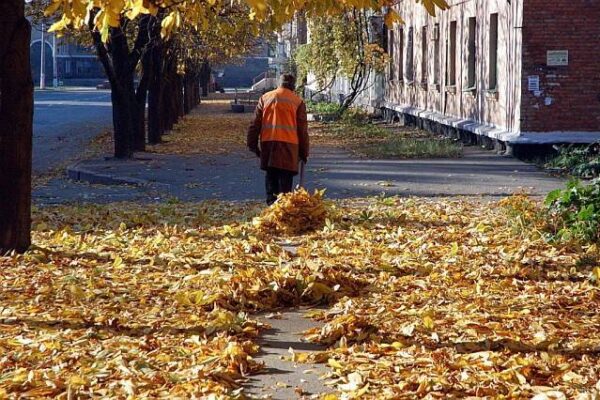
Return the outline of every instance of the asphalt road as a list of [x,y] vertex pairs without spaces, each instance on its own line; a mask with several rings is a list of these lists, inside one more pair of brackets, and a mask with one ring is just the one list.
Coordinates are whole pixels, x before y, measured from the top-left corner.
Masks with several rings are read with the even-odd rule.
[[34,99],[35,103],[33,129],[33,171],[37,174],[46,172],[54,168],[61,166],[81,154],[90,140],[105,131],[111,129],[112,123],[112,109],[109,91],[91,89],[73,89],[40,91],[36,90]]

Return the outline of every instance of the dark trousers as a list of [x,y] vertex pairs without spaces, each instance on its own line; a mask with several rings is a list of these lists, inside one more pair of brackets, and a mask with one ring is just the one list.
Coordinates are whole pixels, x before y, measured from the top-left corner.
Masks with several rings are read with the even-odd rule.
[[277,197],[280,193],[288,193],[292,191],[293,185],[293,181],[294,173],[290,171],[285,170],[276,168],[268,168],[266,172],[266,182],[267,204],[271,205],[276,201]]

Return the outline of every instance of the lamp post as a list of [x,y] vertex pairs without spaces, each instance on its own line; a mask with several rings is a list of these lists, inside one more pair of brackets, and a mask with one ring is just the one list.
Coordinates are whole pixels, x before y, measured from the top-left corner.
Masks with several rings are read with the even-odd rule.
[[53,33],[53,44],[52,48],[53,52],[53,87],[56,88],[58,87],[58,79],[57,58],[57,54],[56,33]]
[[40,80],[40,86],[39,84],[40,89],[45,89],[45,25],[42,21],[41,30],[41,59]]

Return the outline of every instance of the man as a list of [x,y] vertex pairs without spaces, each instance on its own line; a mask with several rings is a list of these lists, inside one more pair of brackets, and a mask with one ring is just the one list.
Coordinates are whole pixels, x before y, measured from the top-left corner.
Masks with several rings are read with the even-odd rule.
[[266,182],[267,204],[273,204],[279,194],[291,192],[293,187],[293,178],[298,172],[298,165],[300,160],[306,163],[309,155],[309,143],[306,107],[302,99],[294,93],[296,80],[293,75],[285,74],[280,77],[280,85],[278,89],[267,93],[261,97],[256,108],[254,123],[248,128],[247,142],[248,148],[260,158],[261,164],[261,169],[266,171]]

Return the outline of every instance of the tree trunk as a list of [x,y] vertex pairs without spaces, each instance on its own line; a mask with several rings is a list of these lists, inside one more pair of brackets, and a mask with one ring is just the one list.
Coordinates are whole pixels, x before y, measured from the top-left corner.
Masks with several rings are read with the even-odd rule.
[[183,83],[183,77],[179,74],[176,71],[177,93],[177,105],[176,103],[178,119],[181,117],[185,116],[184,107],[184,100],[183,96],[184,92]]
[[148,97],[148,91],[150,80],[152,77],[152,57],[151,52],[148,51],[142,59],[142,76],[136,92],[135,100],[136,124],[136,128],[134,139],[134,151],[145,151],[146,135],[146,104]]
[[151,62],[150,60],[148,98],[148,143],[153,144],[157,144],[161,142],[163,130],[163,126],[161,114],[163,110],[162,100],[164,87],[162,75],[164,64],[164,59],[163,55],[164,47],[162,40],[158,34],[150,53]]
[[32,145],[33,94],[29,47],[31,34],[31,26],[24,16],[24,2],[20,0],[1,0],[0,5],[0,254],[13,250],[20,252],[27,250],[31,243],[31,191]]
[[133,154],[131,135],[134,129],[132,115],[134,111],[131,106],[132,106],[129,94],[119,85],[112,86],[111,95],[113,110],[114,146],[114,154],[115,158],[131,158]]
[[200,104],[201,99],[200,96],[200,83],[199,76],[197,73],[196,76],[194,80],[194,104],[196,107],[199,103]]
[[186,73],[183,78],[184,95],[183,98],[183,111],[185,115],[189,114],[193,107],[193,101],[191,97],[191,73],[186,71]]
[[202,97],[208,97],[209,91],[209,85],[210,81],[211,69],[210,65],[206,60],[202,65],[202,67],[200,73],[200,84],[202,88]]
[[172,70],[172,56],[165,51],[164,56],[165,57],[163,70],[161,77],[164,86],[161,95],[161,103],[162,109],[159,116],[162,118],[162,122],[163,134],[171,130],[173,126],[173,103],[174,89],[173,91],[174,84]]
[[167,131],[171,131],[176,123],[177,123],[180,115],[179,108],[179,104],[180,98],[179,93],[179,77],[177,73],[177,67],[176,58],[170,54],[167,70],[165,75],[167,86],[163,100],[165,103],[166,112],[165,113],[166,122],[165,129]]
[[126,32],[120,27],[110,27],[110,40],[108,45],[102,42],[100,33],[96,28],[93,21],[99,9],[92,9],[88,27],[94,43],[98,57],[103,66],[111,85],[111,96],[113,108],[114,147],[114,157],[119,158],[131,158],[134,150],[143,150],[145,145],[145,136],[144,125],[145,115],[139,109],[137,96],[144,97],[144,107],[146,91],[144,86],[139,93],[136,93],[134,81],[136,67],[139,63],[144,51],[150,40],[148,32],[151,16],[144,16],[139,19],[137,36],[132,49],[130,49]]
[[[134,117],[133,149],[136,151],[145,151],[146,137],[146,129],[145,125],[146,119],[146,106],[148,90],[152,67],[152,55],[150,50],[143,48],[149,45],[151,46],[160,38],[159,33],[157,19],[151,15],[145,15],[140,17],[138,24],[138,32],[135,46],[137,50],[144,53],[141,57],[142,71],[141,79],[135,92],[134,101]],[[135,66],[129,65],[133,67],[132,72],[135,71]]]

